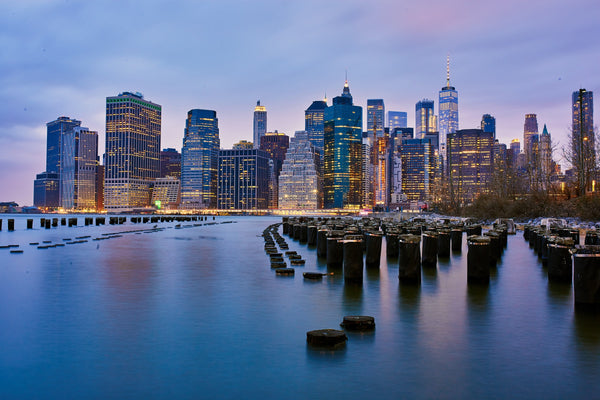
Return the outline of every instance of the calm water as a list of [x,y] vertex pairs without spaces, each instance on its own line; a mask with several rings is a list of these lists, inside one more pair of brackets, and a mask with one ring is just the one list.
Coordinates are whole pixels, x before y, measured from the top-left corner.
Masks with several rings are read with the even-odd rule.
[[[341,274],[319,282],[303,281],[301,271],[328,271],[323,261],[317,260],[316,250],[284,237],[308,262],[292,277],[276,277],[263,250],[262,229],[281,219],[273,217],[216,217],[217,224],[174,230],[174,224],[158,224],[169,228],[159,232],[125,234],[119,238],[40,250],[28,242],[48,240],[58,244],[66,238],[145,228],[150,224],[95,227],[40,229],[37,215],[34,231],[25,231],[25,217],[17,217],[17,231],[6,233],[6,219],[0,236],[0,245],[19,244],[24,254],[12,254],[0,248],[0,399],[93,398],[280,398],[460,398],[554,398],[600,398],[600,316],[575,314],[571,286],[549,285],[545,270],[519,234],[509,237],[508,247],[487,288],[466,286],[466,248],[424,273],[420,288],[399,286],[397,260],[387,260],[384,248],[380,271],[366,273],[362,288],[345,287]],[[338,327],[344,315],[373,315],[378,326],[372,334],[350,334],[346,348],[336,351],[315,351],[306,347],[307,330]]]

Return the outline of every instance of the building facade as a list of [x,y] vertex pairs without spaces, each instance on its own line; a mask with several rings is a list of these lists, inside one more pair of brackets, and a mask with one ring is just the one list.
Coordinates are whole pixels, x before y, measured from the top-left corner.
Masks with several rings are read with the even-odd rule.
[[326,108],[324,114],[324,208],[360,208],[362,203],[361,195],[362,129],[362,107],[354,106],[347,81],[346,81],[341,95],[334,98],[332,106]]
[[145,99],[140,93],[123,92],[117,96],[106,98],[106,117],[105,178],[104,191],[105,209],[111,211],[150,207],[151,186],[160,173],[161,110],[161,106]]
[[389,127],[390,133],[393,132],[394,128],[407,128],[407,113],[400,111],[388,111],[388,119],[387,126]]
[[275,131],[276,132],[267,132],[261,139],[259,148],[267,153],[272,161],[269,176],[269,194],[268,209],[278,209],[278,187],[279,177],[289,144],[289,138],[286,134]]
[[537,148],[536,144],[539,140],[539,135],[537,118],[537,114],[526,114],[525,118],[524,127],[523,142],[524,146],[523,150],[528,164],[532,166],[537,164],[536,161],[538,155],[537,152]]
[[95,210],[97,205],[96,202],[96,178],[98,163],[98,133],[82,126],[78,126],[63,134],[61,146],[61,160],[60,191],[61,207],[66,210]]
[[489,132],[493,133],[495,139],[496,133],[496,122],[495,117],[494,117],[489,114],[485,114],[482,116],[481,125],[481,129],[485,132]]
[[161,178],[169,176],[174,177],[178,179],[181,177],[181,154],[176,149],[172,148],[166,148],[161,151],[160,156],[160,161],[161,169],[160,176]]
[[261,105],[259,100],[258,100],[254,110],[253,127],[253,139],[254,147],[258,148],[260,144],[260,138],[266,134],[267,130],[267,112],[266,107]]
[[367,102],[367,126],[366,126],[371,142],[370,144],[373,145],[375,137],[383,137],[384,133],[385,117],[385,108],[383,99],[368,99]]
[[[62,141],[64,134],[81,125],[81,121],[69,117],[61,116],[55,120],[47,123],[46,167],[46,171],[37,175],[34,184],[34,206],[42,208],[56,208],[61,206],[60,194],[61,157],[62,145]],[[48,193],[41,193],[42,189]]]
[[311,141],[308,132],[298,131],[291,140],[279,177],[278,204],[280,209],[311,210],[322,208],[322,179],[320,171],[320,154]]
[[467,129],[458,131],[448,136],[447,149],[450,196],[453,202],[464,205],[472,203],[480,194],[489,193],[492,180],[494,139],[492,132],[484,132],[480,129]]
[[592,190],[592,182],[596,177],[596,168],[595,135],[593,123],[593,92],[585,89],[580,89],[572,93],[572,133],[571,137],[572,141],[571,161],[577,178],[577,185],[581,195]]
[[401,167],[402,174],[401,179],[401,192],[405,195],[407,200],[413,202],[427,202],[431,199],[432,186],[435,170],[435,155],[433,145],[429,139],[403,139],[400,147]]
[[321,101],[322,100],[313,101],[311,105],[305,110],[305,131],[307,132],[309,140],[321,155],[321,160],[324,149],[324,111],[327,106],[326,99]]
[[269,155],[260,149],[227,149],[219,151],[218,178],[218,187],[217,208],[222,209],[236,210],[259,209],[267,209],[268,203]]
[[154,182],[153,186],[151,204],[159,210],[164,209],[177,209],[180,202],[180,180],[172,176],[167,176],[165,177],[157,178]]
[[181,175],[181,207],[186,209],[217,208],[217,193],[218,167],[220,144],[217,113],[213,110],[193,109],[188,112],[184,134],[182,152]]
[[417,139],[421,139],[425,137],[428,133],[437,132],[437,118],[434,113],[434,101],[426,99],[424,99],[416,103],[415,110],[416,111],[415,118],[415,126],[414,137]]

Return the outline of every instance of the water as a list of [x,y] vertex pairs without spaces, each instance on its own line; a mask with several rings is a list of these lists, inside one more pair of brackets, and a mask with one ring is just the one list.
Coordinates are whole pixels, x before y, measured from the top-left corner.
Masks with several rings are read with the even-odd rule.
[[[47,240],[57,243],[80,236],[100,237],[102,233],[149,228],[150,224],[116,226],[39,229],[39,217],[35,217],[35,231],[25,231],[26,216],[16,216],[16,232],[7,232],[5,219],[0,237],[0,245],[19,244],[24,254],[12,254],[0,248],[0,399],[107,398],[299,398],[476,398],[598,398],[600,386],[600,316],[575,313],[571,285],[550,285],[544,268],[520,234],[509,237],[508,249],[492,275],[489,287],[466,286],[466,243],[461,253],[439,261],[436,269],[425,270],[420,288],[398,285],[396,260],[387,260],[384,244],[380,271],[366,273],[362,288],[346,287],[340,274],[316,282],[303,280],[301,271],[328,271],[323,261],[317,260],[316,251],[285,236],[292,250],[298,251],[307,261],[294,277],[276,277],[263,250],[262,229],[281,219],[273,217],[216,217],[217,224],[175,230],[175,223],[158,224],[169,229],[147,233],[126,233],[122,237],[42,250],[28,243]],[[306,347],[307,330],[338,327],[344,315],[374,315],[377,326],[374,333],[350,334],[346,347],[336,351],[316,351]]]

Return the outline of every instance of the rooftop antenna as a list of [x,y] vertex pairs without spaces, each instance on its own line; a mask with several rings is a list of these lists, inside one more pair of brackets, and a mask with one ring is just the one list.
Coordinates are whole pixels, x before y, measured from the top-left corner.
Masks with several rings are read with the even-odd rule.
[[449,88],[450,84],[450,57],[448,53],[447,55],[447,85]]

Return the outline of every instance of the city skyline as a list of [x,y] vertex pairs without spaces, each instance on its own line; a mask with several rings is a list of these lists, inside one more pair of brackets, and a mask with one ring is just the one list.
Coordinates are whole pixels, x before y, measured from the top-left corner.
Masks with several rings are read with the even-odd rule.
[[[163,107],[161,148],[181,148],[187,110],[196,108],[217,110],[223,149],[242,139],[252,140],[253,109],[257,99],[269,110],[269,131],[277,130],[290,135],[304,127],[304,110],[326,93],[337,95],[347,69],[355,104],[366,108],[367,99],[383,99],[387,110],[408,112],[408,126],[415,127],[413,107],[421,98],[437,98],[438,89],[445,84],[445,62],[448,53],[452,61],[452,84],[460,94],[460,129],[478,128],[483,113],[495,116],[497,137],[504,144],[522,136],[524,114],[537,114],[540,126],[546,124],[558,146],[568,146],[567,134],[571,121],[571,93],[581,87],[597,93],[600,81],[597,69],[600,47],[597,41],[599,10],[592,1],[581,0],[569,3],[533,1],[523,5],[514,1],[486,4],[430,2],[425,9],[383,1],[374,7],[358,2],[283,4],[276,2],[182,4],[173,8],[162,2],[146,2],[142,23],[136,24],[138,9],[134,2],[119,3],[119,16],[109,11],[116,2],[73,4],[58,2],[34,2],[0,5],[6,51],[12,55],[0,61],[1,79],[0,144],[5,150],[0,158],[0,182],[3,186],[3,201],[13,200],[24,206],[33,204],[33,177],[44,169],[46,123],[64,115],[82,121],[99,135],[99,155],[104,152],[106,97],[125,91],[140,92]],[[202,15],[211,15],[202,26],[190,22]],[[333,44],[341,46],[335,57],[330,57]],[[203,50],[193,54],[194,45]],[[377,30],[360,28],[377,25]],[[132,26],[123,32],[120,26]]]

